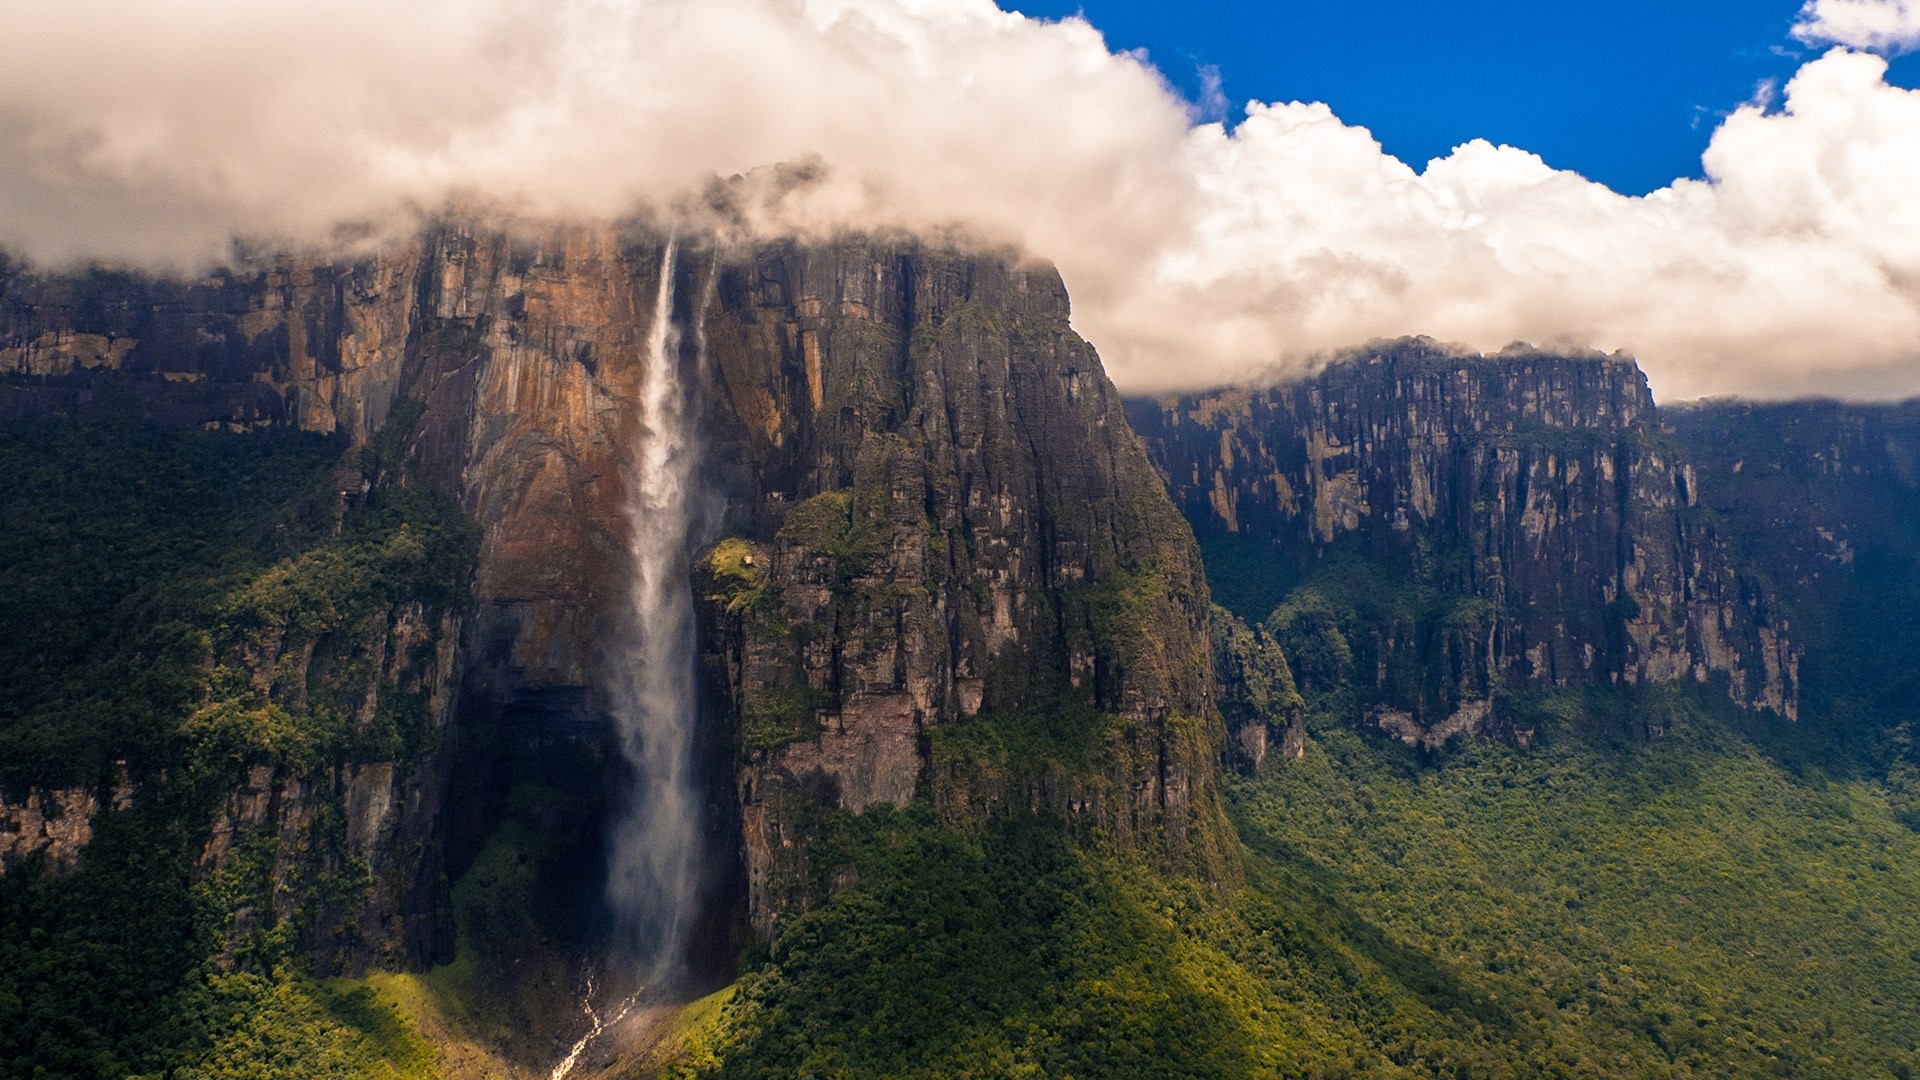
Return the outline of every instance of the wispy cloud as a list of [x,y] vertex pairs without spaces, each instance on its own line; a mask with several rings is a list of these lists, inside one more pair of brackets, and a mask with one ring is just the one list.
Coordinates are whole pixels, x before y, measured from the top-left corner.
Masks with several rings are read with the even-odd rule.
[[1199,64],[1196,71],[1200,84],[1199,93],[1194,104],[1194,117],[1201,122],[1224,122],[1228,117],[1232,104],[1224,93],[1224,83],[1221,71],[1215,64]]
[[570,0],[555,10],[506,0],[340,0],[324,5],[237,0],[74,0],[0,6],[0,248],[50,266],[93,260],[190,267],[221,258],[235,234],[277,243],[325,243],[342,223],[404,226],[454,199],[491,201],[527,215],[591,219],[681,203],[720,177],[783,161],[820,163],[753,220],[766,232],[965,226],[1055,260],[1075,297],[1075,318],[1125,387],[1161,390],[1304,369],[1321,352],[1382,335],[1421,333],[1491,349],[1516,339],[1636,351],[1662,394],[1915,393],[1920,381],[1920,95],[1888,84],[1880,57],[1838,50],[1804,65],[1770,108],[1751,103],[1718,122],[1700,180],[1682,180],[1644,197],[1626,197],[1515,148],[1472,142],[1416,170],[1320,104],[1250,103],[1236,123],[1196,121],[1219,103],[1184,101],[1143,58],[1113,52],[1085,21],[1036,22],[977,0]]

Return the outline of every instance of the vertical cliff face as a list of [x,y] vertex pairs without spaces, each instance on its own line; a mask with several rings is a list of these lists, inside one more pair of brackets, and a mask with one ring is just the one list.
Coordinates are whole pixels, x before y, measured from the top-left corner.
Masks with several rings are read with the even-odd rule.
[[1219,689],[1221,714],[1230,735],[1229,760],[1241,772],[1257,775],[1265,769],[1271,756],[1290,761],[1305,756],[1305,704],[1295,682],[1283,648],[1273,632],[1265,626],[1249,626],[1231,612],[1216,605],[1212,625],[1214,667]]
[[[940,726],[966,718],[1054,713],[1078,703],[1113,721],[1112,731],[1064,733],[1099,742],[1100,767],[1050,776],[1047,801],[1095,820],[1100,833],[1221,875],[1231,872],[1211,777],[1217,749],[1206,660],[1205,591],[1190,533],[1161,492],[1092,350],[1066,327],[1066,294],[1052,270],[902,243],[852,242],[721,251],[684,245],[674,315],[709,429],[710,533],[732,541],[711,552],[703,598],[711,728],[704,743],[718,821],[745,851],[750,911],[763,931],[783,904],[808,902],[808,825],[822,808],[855,812],[928,795],[958,814],[1036,798],[1034,785],[939,754]],[[422,469],[461,490],[484,528],[477,591],[481,641],[502,663],[475,666],[506,710],[579,728],[604,715],[605,651],[626,569],[618,481],[632,447],[641,356],[659,289],[660,237],[589,234],[530,248],[449,232],[424,259],[414,381],[428,407],[417,443]]]
[[[421,751],[444,735],[457,669],[459,616],[447,607],[406,600],[397,603],[361,602],[340,624],[320,630],[267,617],[244,633],[222,670],[248,678],[271,709],[336,715],[362,743],[334,762],[252,763],[226,797],[195,860],[198,871],[256,874],[263,886],[254,902],[241,907],[225,929],[230,946],[280,926],[298,927],[317,971],[336,973],[423,965],[446,949],[444,862],[439,849],[435,815],[426,809],[445,800],[447,773]],[[203,709],[189,724],[213,726],[227,718]]]
[[[805,844],[819,810],[858,811],[926,796],[957,817],[1048,804],[1107,840],[1218,876],[1232,873],[1211,774],[1218,754],[1207,660],[1206,590],[1190,533],[1163,495],[1092,349],[1068,328],[1066,293],[1053,270],[904,244],[845,243],[828,247],[771,249],[721,261],[708,331],[719,460],[729,462],[730,534],[705,560],[709,661],[717,701],[739,733],[741,799],[754,921],[764,929],[782,906],[806,903],[817,874]],[[1035,754],[1010,760],[1015,728]]]
[[[1487,725],[1500,694],[1534,688],[1724,678],[1737,701],[1791,716],[1797,711],[1797,652],[1766,596],[1736,570],[1709,517],[1699,511],[1693,473],[1662,430],[1643,376],[1629,359],[1512,353],[1469,358],[1423,340],[1371,348],[1297,384],[1131,403],[1130,413],[1179,505],[1208,546],[1210,564],[1267,584],[1222,596],[1256,621],[1304,584],[1285,616],[1310,622],[1317,597],[1334,591],[1363,611],[1347,663],[1363,685],[1371,718],[1411,741],[1433,742]],[[1296,660],[1297,675],[1332,682],[1339,673],[1307,670]]]
[[173,425],[291,426],[363,442],[379,427],[398,392],[414,311],[419,258],[410,254],[343,266],[291,261],[224,270],[205,280],[167,280],[102,269],[68,277],[29,274],[0,255],[0,377],[6,378],[0,416],[60,413],[84,417],[132,413]]
[[1719,530],[1788,610],[1807,655],[1802,674],[1809,711],[1835,724],[1868,726],[1909,721],[1920,693],[1912,660],[1920,644],[1920,404],[1854,405],[1833,402],[1755,403],[1719,400],[1668,410],[1666,423],[1697,468],[1698,501],[1716,517]]
[[[784,904],[810,902],[808,830],[820,814],[930,798],[954,818],[1051,805],[1096,835],[1220,877],[1233,871],[1211,775],[1219,750],[1208,663],[1207,595],[1191,533],[1166,499],[1092,350],[1067,327],[1066,295],[1052,270],[901,241],[717,250],[683,239],[672,313],[710,437],[706,536],[727,538],[705,555],[702,583],[709,721],[701,743],[712,782],[715,862],[724,868],[744,849],[751,889],[720,873],[710,910],[744,892],[762,929]],[[435,837],[433,843],[368,847],[375,874],[407,880],[435,848],[456,875],[478,850],[516,783],[567,794],[542,811],[547,828],[593,837],[607,778],[608,636],[620,632],[629,570],[623,500],[666,237],[642,229],[557,232],[529,237],[442,226],[411,247],[347,266],[274,263],[189,283],[107,274],[47,278],[0,265],[0,414],[139,415],[164,423],[222,427],[295,426],[360,444],[386,428],[398,482],[451,493],[480,525],[480,549],[450,695],[434,701],[450,737],[382,800],[372,780],[346,778],[357,802],[384,806],[383,835]],[[1014,720],[1039,729],[1046,754],[1007,756]],[[233,814],[258,816],[252,795],[289,779],[249,777]]]
[[[231,430],[287,428],[336,436],[344,446],[365,445],[386,422],[420,364],[419,304],[423,270],[435,254],[430,246],[343,266],[290,259],[246,265],[197,280],[158,279],[105,269],[64,276],[32,274],[0,257],[0,417],[61,416]],[[203,865],[223,860],[234,836],[252,831],[295,836],[336,802],[345,809],[351,843],[341,857],[369,861],[377,887],[362,911],[339,909],[323,915],[323,922],[356,924],[352,932],[323,946],[351,969],[374,957],[423,961],[437,950],[432,880],[441,869],[439,809],[445,799],[445,754],[417,763],[376,762],[321,777],[250,768],[216,822]],[[415,606],[392,613],[392,626],[359,626],[331,636],[358,661],[352,672],[309,671],[315,642],[283,659],[278,641],[260,643],[244,664],[275,697],[304,698],[309,682],[364,697],[353,712],[369,721],[384,687],[428,699],[433,729],[447,727],[462,666],[457,648],[463,628]],[[363,495],[373,478],[348,465],[334,478],[342,504]],[[435,659],[408,669],[410,655],[429,643]],[[277,876],[290,881],[314,869],[281,866]],[[291,667],[277,686],[273,670],[284,660]],[[410,429],[419,412],[405,409],[401,428]]]

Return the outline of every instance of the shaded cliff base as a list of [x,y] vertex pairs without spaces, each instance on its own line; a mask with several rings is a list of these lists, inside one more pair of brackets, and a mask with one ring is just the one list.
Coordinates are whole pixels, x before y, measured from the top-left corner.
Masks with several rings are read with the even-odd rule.
[[638,964],[622,962],[606,952],[601,900],[601,846],[597,830],[556,830],[542,827],[542,820],[576,812],[578,800],[564,792],[524,784],[512,793],[512,810],[451,890],[456,943],[450,962],[421,971],[373,973],[366,982],[389,1003],[436,1064],[436,1076],[544,1079],[593,1028],[582,1003],[590,1003],[607,1026],[584,1046],[569,1076],[584,1078],[618,1075],[656,1042],[678,1005],[636,1000]]

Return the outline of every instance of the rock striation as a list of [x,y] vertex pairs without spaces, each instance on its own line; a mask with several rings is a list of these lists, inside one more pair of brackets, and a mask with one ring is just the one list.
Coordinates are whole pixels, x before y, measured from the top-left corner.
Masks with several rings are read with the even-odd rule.
[[[707,420],[712,550],[702,553],[707,702],[702,744],[710,780],[714,908],[746,913],[763,934],[781,909],[817,899],[808,838],[821,816],[927,799],[956,820],[1017,809],[1059,811],[1095,838],[1224,880],[1237,872],[1212,778],[1222,746],[1209,667],[1208,595],[1191,532],[1166,498],[1092,349],[1068,328],[1067,296],[1055,271],[1007,255],[881,238],[729,247],[682,238],[672,317]],[[213,836],[288,820],[321,787],[345,808],[351,847],[381,882],[418,883],[461,872],[482,848],[517,784],[582,794],[543,819],[553,831],[591,836],[617,755],[608,754],[608,635],[619,632],[628,570],[622,501],[666,236],[645,226],[515,232],[444,222],[405,246],[345,264],[273,259],[185,282],[108,272],[48,276],[0,263],[0,415],[137,416],[154,422],[229,428],[281,425],[389,447],[394,481],[454,495],[482,529],[471,606],[447,632],[459,643],[430,677],[443,745],[415,764],[368,763],[338,777],[245,776]],[[446,928],[422,928],[420,886],[395,886],[354,923],[401,928],[363,954],[424,960],[422,940],[448,949]],[[1049,743],[1088,750],[1012,762],[992,752],[1014,718],[1040,718]],[[703,931],[722,950],[734,947],[723,918]]]
[[1741,704],[1793,717],[1798,709],[1798,650],[1775,603],[1739,565],[1699,502],[1694,470],[1662,427],[1643,375],[1629,358],[1512,351],[1482,358],[1417,338],[1369,347],[1293,384],[1130,402],[1129,415],[1216,569],[1229,568],[1267,586],[1222,597],[1255,622],[1292,595],[1288,618],[1304,619],[1317,594],[1334,593],[1359,615],[1346,640],[1369,718],[1408,741],[1428,743],[1498,725],[1501,696],[1533,689],[1720,679]]
[[[707,653],[715,699],[740,739],[739,787],[754,924],[764,930],[780,909],[808,902],[807,830],[819,807],[854,812],[925,796],[959,818],[1041,804],[1082,821],[1090,833],[1219,878],[1233,872],[1213,780],[1219,749],[1208,663],[1207,591],[1190,531],[1165,498],[1093,350],[1069,328],[1067,294],[1052,268],[901,243],[851,241],[823,247],[776,247],[720,259],[705,329],[719,458],[727,461],[728,538],[706,557]],[[1088,741],[1084,761],[987,761],[1009,726],[1045,727],[1044,746]]]
[[1837,723],[1903,722],[1912,716],[1917,685],[1911,658],[1920,644],[1920,403],[1852,404],[1829,401],[1770,403],[1708,401],[1666,410],[1666,425],[1695,464],[1699,503],[1715,518],[1719,532],[1788,611],[1807,656],[1800,669],[1804,696],[1812,712]]

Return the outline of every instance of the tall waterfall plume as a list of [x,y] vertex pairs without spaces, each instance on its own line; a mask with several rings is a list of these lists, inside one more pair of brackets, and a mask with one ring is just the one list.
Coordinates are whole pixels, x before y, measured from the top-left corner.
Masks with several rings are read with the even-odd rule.
[[693,760],[698,706],[695,678],[696,634],[689,573],[697,510],[698,437],[680,362],[680,334],[673,324],[676,244],[670,239],[662,256],[660,284],[646,350],[637,439],[628,474],[626,508],[633,571],[626,632],[620,647],[613,650],[612,705],[634,784],[613,826],[610,860],[609,899],[627,943],[650,965],[649,981],[671,980],[683,966],[699,885],[702,821]]

